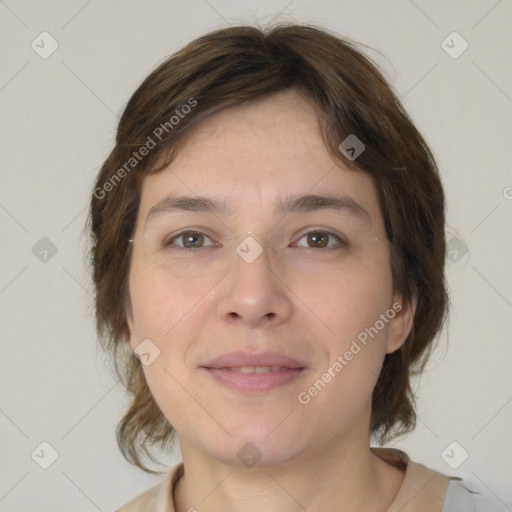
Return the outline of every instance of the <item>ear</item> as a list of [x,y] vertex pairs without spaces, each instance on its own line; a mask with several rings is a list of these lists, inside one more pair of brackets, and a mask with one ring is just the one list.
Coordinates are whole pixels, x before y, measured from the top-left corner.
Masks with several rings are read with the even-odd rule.
[[413,326],[415,312],[417,305],[417,298],[415,294],[408,303],[404,301],[401,296],[395,296],[395,299],[390,310],[395,312],[395,316],[389,321],[387,341],[386,344],[386,353],[391,353],[397,350],[403,345]]

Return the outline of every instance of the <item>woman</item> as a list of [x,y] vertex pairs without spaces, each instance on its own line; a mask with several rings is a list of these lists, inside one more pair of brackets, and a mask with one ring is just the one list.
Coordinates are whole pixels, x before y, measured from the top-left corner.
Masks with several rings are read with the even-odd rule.
[[266,31],[250,27],[234,27],[205,35],[186,46],[151,73],[131,98],[120,120],[115,146],[99,173],[91,204],[92,253],[98,330],[133,401],[118,427],[118,442],[127,460],[149,472],[150,446],[169,450],[177,433],[183,460],[162,483],[118,510],[122,511],[358,511],[429,511],[472,510],[472,497],[461,484],[410,460],[402,451],[370,447],[371,436],[383,443],[414,428],[415,416],[410,376],[421,371],[446,314],[447,300],[444,278],[444,194],[436,166],[428,147],[377,68],[351,44],[323,30],[307,26],[282,26]]

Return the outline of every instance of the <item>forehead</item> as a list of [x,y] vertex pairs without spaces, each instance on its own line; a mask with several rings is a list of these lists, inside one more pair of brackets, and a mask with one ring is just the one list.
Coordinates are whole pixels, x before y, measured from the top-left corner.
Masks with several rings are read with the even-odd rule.
[[144,179],[139,214],[145,218],[151,208],[168,196],[213,196],[228,204],[230,210],[247,216],[261,219],[268,208],[269,215],[276,210],[275,205],[285,197],[313,194],[326,195],[336,194],[351,198],[369,212],[372,221],[380,215],[375,185],[368,174],[351,170],[334,161],[328,151],[322,138],[317,113],[314,106],[294,91],[286,91],[272,96],[221,111],[202,121],[188,136],[183,146],[170,166],[158,173],[149,175]]

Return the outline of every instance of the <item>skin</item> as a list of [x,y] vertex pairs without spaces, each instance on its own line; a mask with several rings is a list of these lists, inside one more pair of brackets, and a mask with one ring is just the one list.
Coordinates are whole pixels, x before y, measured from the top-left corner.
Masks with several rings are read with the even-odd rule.
[[[401,298],[393,292],[389,245],[385,240],[385,229],[374,182],[369,175],[345,168],[330,157],[322,140],[314,108],[296,92],[288,91],[218,113],[199,124],[169,168],[144,179],[135,235],[129,282],[131,309],[128,319],[132,349],[147,337],[160,349],[160,356],[143,369],[154,398],[178,434],[186,472],[174,493],[176,511],[183,512],[193,507],[202,512],[235,510],[296,511],[302,506],[309,511],[384,511],[394,501],[404,475],[369,451],[371,397],[385,354],[399,349],[410,331],[415,306],[406,304],[352,360],[305,406],[296,397],[326,372],[339,355],[347,352],[356,336],[374,323]],[[261,394],[247,395],[224,387],[198,366],[212,358],[236,350],[251,352],[275,351],[307,363],[307,369],[293,382]],[[368,212],[368,222],[346,211],[324,210],[274,215],[273,204],[289,194],[314,194],[348,195]],[[190,212],[168,213],[145,223],[149,210],[169,194],[220,197],[234,210],[232,215]],[[221,243],[189,252],[161,246],[162,239],[189,227],[207,234],[206,244]],[[328,248],[310,247],[306,232],[311,228],[348,236],[350,248],[339,248],[333,238]],[[266,250],[249,265],[234,250],[249,233]],[[257,447],[262,457],[253,468],[244,467],[236,454],[248,441]],[[173,241],[184,245],[183,238]]]

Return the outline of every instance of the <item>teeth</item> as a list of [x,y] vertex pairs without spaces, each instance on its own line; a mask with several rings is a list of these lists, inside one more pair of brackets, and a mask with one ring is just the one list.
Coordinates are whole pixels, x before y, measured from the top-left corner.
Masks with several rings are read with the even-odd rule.
[[275,372],[280,370],[282,368],[279,366],[274,366],[270,367],[268,366],[252,367],[244,366],[242,367],[235,367],[231,368],[231,370],[236,371],[243,373],[262,373]]

